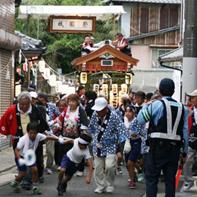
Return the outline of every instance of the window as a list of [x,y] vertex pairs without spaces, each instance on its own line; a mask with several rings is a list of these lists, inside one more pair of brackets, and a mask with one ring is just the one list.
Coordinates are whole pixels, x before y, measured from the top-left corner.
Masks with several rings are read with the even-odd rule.
[[152,66],[153,68],[157,68],[161,66],[160,65],[158,59],[161,55],[163,55],[171,51],[173,49],[163,49],[153,48],[152,51]]

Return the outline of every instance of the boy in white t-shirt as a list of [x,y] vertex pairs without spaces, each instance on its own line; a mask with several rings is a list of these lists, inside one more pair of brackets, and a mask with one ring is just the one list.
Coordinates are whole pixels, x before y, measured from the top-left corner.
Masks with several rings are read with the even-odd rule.
[[[20,192],[20,187],[19,185],[22,180],[26,175],[27,169],[27,167],[29,167],[31,171],[32,175],[33,190],[33,194],[42,194],[39,188],[37,187],[38,183],[38,172],[36,164],[36,162],[29,166],[30,165],[27,166],[26,162],[24,158],[27,151],[31,149],[32,150],[35,152],[37,148],[40,141],[47,140],[58,140],[58,138],[57,137],[49,136],[43,135],[45,134],[38,133],[38,126],[37,122],[29,122],[27,126],[27,132],[24,136],[20,138],[16,148],[15,151],[15,158],[18,169],[18,174],[15,178],[15,182],[14,180],[11,184],[11,186],[15,188],[15,192]],[[33,157],[31,154],[29,157]]]
[[[88,146],[90,143],[92,139],[92,137],[87,133],[84,132],[79,135],[81,136],[73,140],[73,146],[63,157],[61,163],[61,168],[59,174],[59,181],[57,189],[58,191],[58,195],[61,196],[62,196],[65,191],[66,193],[67,182],[70,181],[74,173],[78,170],[78,166],[81,162],[83,158],[87,160],[88,169],[88,173],[85,180],[88,185],[91,181],[91,179],[93,171],[93,164],[89,150]],[[64,142],[67,143],[68,143],[68,141]]]

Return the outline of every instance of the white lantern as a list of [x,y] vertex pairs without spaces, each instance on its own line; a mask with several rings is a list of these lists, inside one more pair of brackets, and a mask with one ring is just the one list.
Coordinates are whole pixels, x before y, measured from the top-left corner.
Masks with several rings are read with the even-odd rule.
[[98,96],[99,92],[99,84],[93,84],[93,92],[94,90],[97,94]]
[[56,81],[56,92],[61,93],[62,83],[61,81]]
[[45,68],[44,73],[44,77],[46,80],[50,78],[50,69],[49,68]]
[[80,75],[80,83],[82,84],[86,84],[87,82],[87,73],[85,72],[81,72]]
[[51,86],[55,87],[56,85],[56,76],[57,75],[53,74],[51,76],[50,74],[49,82],[50,86]]
[[102,87],[102,94],[106,96],[107,98],[108,96],[108,84],[103,84]]
[[46,61],[43,60],[39,61],[38,66],[39,64],[39,70],[40,72],[44,72],[45,70],[45,62]]
[[118,84],[112,84],[112,92],[113,94],[117,94],[118,92]]
[[124,95],[124,92],[126,95],[127,91],[127,84],[121,84],[121,91]]

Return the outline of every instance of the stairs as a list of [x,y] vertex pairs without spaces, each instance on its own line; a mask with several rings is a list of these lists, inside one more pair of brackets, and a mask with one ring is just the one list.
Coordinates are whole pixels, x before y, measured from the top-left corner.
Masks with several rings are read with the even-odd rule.
[[[50,88],[50,94],[69,94],[77,92],[75,91],[77,83],[77,80],[75,76],[71,75],[65,76],[67,75],[62,75],[60,74],[48,65],[44,60],[40,60],[38,64],[39,72],[47,83]],[[39,81],[37,86],[39,87]]]

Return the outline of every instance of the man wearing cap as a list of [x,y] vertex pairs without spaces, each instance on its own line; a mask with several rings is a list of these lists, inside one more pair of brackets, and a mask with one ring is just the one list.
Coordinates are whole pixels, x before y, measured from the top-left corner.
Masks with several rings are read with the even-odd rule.
[[192,106],[191,111],[188,122],[192,124],[190,125],[189,126],[190,139],[189,142],[189,149],[187,159],[184,166],[183,170],[184,178],[184,183],[182,189],[181,187],[181,191],[189,191],[194,184],[194,180],[192,177],[192,171],[194,160],[197,154],[197,89],[187,95],[190,97],[190,98]]
[[115,168],[116,164],[116,152],[117,144],[125,141],[127,137],[126,134],[126,129],[123,123],[116,113],[109,108],[107,100],[103,97],[100,97],[95,100],[95,104],[92,108],[94,112],[91,118],[89,126],[89,130],[93,137],[93,152],[95,165],[94,176],[97,188],[93,191],[96,193],[101,193],[105,192],[112,193],[114,190]]
[[188,151],[188,120],[187,122],[188,115],[187,111],[182,104],[173,99],[172,96],[174,93],[175,86],[173,80],[165,78],[161,80],[159,87],[159,91],[162,97],[162,100],[157,100],[153,102],[149,105],[142,108],[137,117],[138,123],[143,124],[149,121],[148,138],[147,142],[151,148],[145,157],[145,167],[146,189],[146,197],[157,197],[157,186],[161,171],[162,170],[164,175],[165,185],[165,197],[175,197],[175,178],[178,166],[180,155],[180,150],[183,145],[182,159],[182,163],[185,159]]

